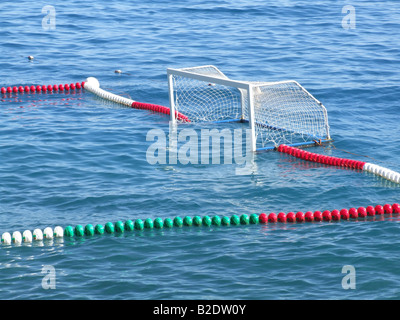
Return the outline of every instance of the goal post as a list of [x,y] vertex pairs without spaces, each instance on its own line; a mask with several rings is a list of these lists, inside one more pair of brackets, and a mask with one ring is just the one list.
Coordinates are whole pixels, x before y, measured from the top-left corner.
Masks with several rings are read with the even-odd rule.
[[297,82],[293,80],[274,82],[238,81],[229,78],[213,65],[178,69],[167,68],[171,122],[176,124],[177,120],[175,114],[179,112],[185,114],[192,123],[201,122],[247,122],[251,133],[250,142],[252,151],[274,148],[281,144],[292,145],[312,144],[316,141],[326,141],[330,140],[327,111],[324,106]]

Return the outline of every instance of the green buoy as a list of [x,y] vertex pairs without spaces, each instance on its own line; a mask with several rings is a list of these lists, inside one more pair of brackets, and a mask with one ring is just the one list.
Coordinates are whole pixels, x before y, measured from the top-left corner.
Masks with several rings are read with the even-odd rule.
[[210,217],[208,216],[204,216],[202,220],[202,224],[206,226],[210,226],[212,223],[212,221]]
[[136,230],[143,230],[144,226],[144,224],[142,220],[140,219],[136,219],[138,220],[135,220],[134,226]]
[[242,214],[240,217],[240,223],[243,225],[248,225],[249,223],[249,216],[246,214]]
[[178,217],[175,217],[173,221],[174,226],[178,227],[182,227],[183,223],[183,222],[182,218]]
[[115,231],[118,233],[124,233],[124,225],[122,221],[117,221],[115,224]]
[[101,224],[97,224],[94,229],[95,234],[101,235],[104,234],[104,228]]
[[134,229],[134,222],[133,224],[132,220],[128,220],[126,221],[125,222],[124,227],[126,231],[133,231]]
[[72,226],[67,226],[64,231],[64,235],[67,237],[73,237],[74,235],[74,230]]
[[154,227],[158,229],[162,229],[163,227],[163,222],[161,218],[156,218],[154,221]]
[[152,219],[148,218],[147,218],[144,223],[144,227],[147,229],[152,229],[153,227],[153,223]]
[[172,219],[168,218],[167,217],[164,221],[164,227],[167,228],[172,228],[173,224],[173,223]]
[[220,226],[221,224],[221,218],[217,215],[215,216],[213,216],[212,220],[212,224],[216,226]]
[[105,232],[109,234],[115,233],[113,232],[115,231],[114,224],[110,222],[109,223],[108,221],[105,225]]
[[74,231],[76,236],[80,237],[84,235],[84,227],[83,229],[82,225],[78,225],[76,226]]
[[236,215],[232,215],[231,220],[230,218],[230,223],[233,225],[240,225],[240,218]]
[[197,226],[201,226],[202,224],[202,220],[200,216],[195,216],[192,221],[193,223],[193,225]]
[[230,225],[230,221],[229,217],[225,216],[223,216],[221,220],[221,224],[224,226],[228,226]]
[[183,220],[183,224],[186,226],[192,226],[193,222],[191,217],[189,216],[185,216]]
[[93,236],[94,234],[94,228],[92,224],[87,224],[85,227],[84,231],[85,235],[89,236]]
[[252,214],[250,215],[250,219],[249,219],[251,224],[258,224],[259,222],[259,216],[256,214]]

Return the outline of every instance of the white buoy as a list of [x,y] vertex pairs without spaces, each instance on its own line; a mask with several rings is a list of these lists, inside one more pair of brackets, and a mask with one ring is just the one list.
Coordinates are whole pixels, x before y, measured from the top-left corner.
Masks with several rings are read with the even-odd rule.
[[32,234],[30,230],[25,230],[22,235],[22,238],[23,242],[28,243],[32,242]]
[[43,231],[44,240],[45,239],[52,239],[53,237],[53,231],[51,227],[46,227]]
[[88,77],[85,82],[85,84],[86,84],[92,87],[97,89],[100,88],[100,84],[98,80],[94,77]]
[[1,238],[1,242],[6,245],[10,245],[12,240],[10,233],[6,232],[4,233],[3,233]]
[[28,58],[30,61],[34,60],[34,57],[32,56],[28,56]]
[[60,226],[56,226],[54,229],[54,237],[59,238],[63,237],[64,233],[63,228]]
[[39,229],[35,229],[33,232],[33,239],[37,241],[43,240],[43,234],[41,230]]
[[22,242],[22,236],[20,232],[19,231],[15,231],[14,233],[13,231],[12,238],[12,242],[16,244],[21,244]]

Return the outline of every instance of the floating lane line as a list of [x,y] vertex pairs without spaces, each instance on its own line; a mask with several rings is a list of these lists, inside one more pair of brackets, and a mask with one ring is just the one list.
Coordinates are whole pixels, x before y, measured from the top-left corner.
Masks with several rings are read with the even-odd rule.
[[277,149],[279,152],[288,154],[297,158],[304,160],[328,165],[348,168],[360,170],[369,172],[380,176],[395,183],[400,184],[400,173],[394,171],[374,164],[355,160],[340,158],[318,154],[307,151],[297,148],[285,145],[280,145]]
[[[59,93],[74,92],[83,88],[103,99],[137,109],[146,110],[167,115],[170,115],[170,108],[163,106],[154,104],[138,102],[128,98],[120,96],[104,90],[100,86],[99,81],[93,77],[89,77],[85,81],[76,83],[66,84],[43,85],[17,86],[1,87],[0,92],[3,96],[15,94],[28,94],[37,93],[35,94],[44,93],[42,94],[51,93]],[[183,122],[190,122],[188,117],[176,111],[176,118]]]
[[121,234],[128,232],[150,229],[166,229],[186,227],[234,226],[256,224],[292,223],[317,222],[338,222],[342,220],[359,220],[368,217],[400,214],[400,206],[397,202],[392,205],[389,204],[346,209],[337,210],[309,211],[305,212],[271,213],[232,215],[231,217],[225,216],[190,216],[170,218],[141,219],[131,220],[113,222],[107,222],[105,225],[99,224],[94,225],[90,224],[84,225],[68,226],[64,228],[57,226],[53,229],[49,227],[44,228],[44,230],[36,229],[32,231],[26,230],[21,234],[18,230],[12,233],[4,232],[1,237],[1,243],[4,245],[20,245],[23,243],[31,243],[60,238],[70,239],[75,238],[90,237],[95,235],[112,234]]
[[[93,77],[89,77],[84,83],[84,88],[88,91],[106,100],[110,101],[131,107],[137,109],[142,109],[151,111],[165,114],[170,116],[170,108],[164,106],[153,104],[138,102],[131,99],[120,96],[104,90],[100,88],[100,84],[98,80]],[[181,121],[186,122],[190,122],[188,117],[176,111],[176,118]]]

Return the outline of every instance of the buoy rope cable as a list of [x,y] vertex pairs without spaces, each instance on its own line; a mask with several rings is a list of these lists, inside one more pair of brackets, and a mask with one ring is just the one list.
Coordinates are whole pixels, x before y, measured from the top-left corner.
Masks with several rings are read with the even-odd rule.
[[26,230],[21,234],[18,230],[12,233],[4,232],[1,237],[1,243],[5,245],[29,243],[57,238],[80,238],[86,236],[90,236],[108,234],[122,234],[129,231],[151,229],[165,229],[187,227],[195,226],[193,227],[227,226],[234,225],[232,226],[255,224],[319,222],[338,222],[342,220],[356,220],[365,219],[369,217],[389,215],[400,213],[400,206],[397,202],[392,205],[389,204],[363,207],[337,210],[309,211],[304,213],[301,211],[292,211],[287,213],[281,212],[277,214],[273,212],[269,213],[232,215],[232,217],[215,215],[216,216],[185,216],[183,219],[178,216],[172,219],[168,218],[163,219],[159,217],[154,219],[149,218],[132,220],[118,221],[114,223],[108,221],[105,225],[99,224],[88,224],[84,227],[78,224],[74,227],[70,225],[64,228],[57,226],[53,230],[50,226],[42,229]]
[[[143,109],[165,114],[170,116],[170,108],[163,106],[154,104],[138,102],[128,98],[126,98],[104,90],[100,88],[100,84],[98,80],[93,77],[88,77],[84,84],[84,88],[88,91],[106,100],[107,100],[128,106],[138,109]],[[189,118],[181,113],[175,110],[176,118],[183,122],[190,122]]]
[[380,176],[395,183],[400,184],[400,173],[394,171],[374,164],[356,160],[341,158],[314,153],[297,148],[285,145],[280,145],[276,150],[282,153],[285,153],[297,158],[308,161],[313,162],[324,164],[332,166],[336,166],[360,170],[369,172]]
[[2,87],[0,90],[1,94],[5,95],[8,94],[39,93],[59,92],[79,90],[84,87],[84,82],[78,82],[76,83],[67,84],[41,85],[32,85],[30,86],[26,85]]
[[338,148],[333,144],[332,143],[332,147],[336,150],[337,150],[353,155],[357,156],[362,157],[368,158],[374,161],[391,165],[398,165],[398,163],[395,163],[384,160],[380,160],[367,155],[355,153],[348,151],[344,149]]
[[[15,86],[3,87],[0,89],[0,93],[4,96],[12,94],[38,93],[69,92],[82,89],[82,88],[106,100],[131,107],[136,109],[147,110],[158,113],[170,115],[170,108],[160,105],[138,102],[131,99],[129,93],[122,93],[125,95],[129,97],[129,98],[106,91],[100,88],[99,82],[96,78],[90,77],[87,80],[80,83],[62,84],[56,85],[47,85]],[[190,122],[188,117],[176,111],[176,118],[183,122]]]

